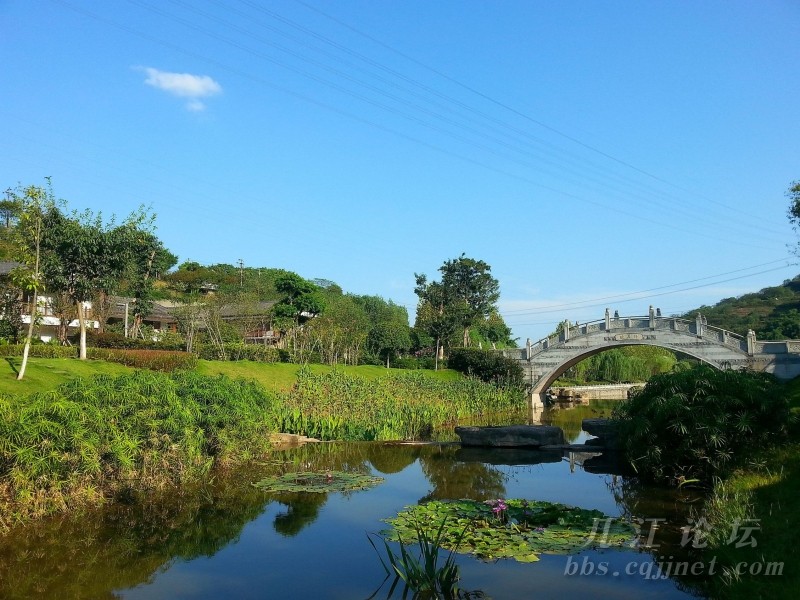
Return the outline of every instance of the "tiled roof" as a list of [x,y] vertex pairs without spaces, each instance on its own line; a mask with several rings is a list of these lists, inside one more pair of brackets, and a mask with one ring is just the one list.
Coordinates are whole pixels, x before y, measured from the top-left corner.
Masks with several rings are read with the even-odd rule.
[[7,275],[14,269],[22,265],[23,264],[18,262],[12,261],[0,261],[0,275]]

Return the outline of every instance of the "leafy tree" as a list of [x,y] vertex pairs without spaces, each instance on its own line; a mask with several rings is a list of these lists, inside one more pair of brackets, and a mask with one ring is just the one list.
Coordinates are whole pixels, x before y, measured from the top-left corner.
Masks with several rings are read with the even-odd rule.
[[448,367],[470,376],[476,377],[486,382],[523,388],[524,384],[524,373],[519,361],[505,357],[498,352],[469,348],[453,349],[448,359]]
[[298,329],[302,321],[317,316],[325,310],[325,299],[318,286],[291,272],[287,272],[277,278],[275,282],[276,291],[280,294],[280,298],[273,308],[273,314],[276,323],[281,329],[282,333],[292,332],[293,350],[298,350]]
[[22,213],[22,205],[20,199],[15,191],[8,189],[6,192],[6,199],[0,201],[0,260],[17,260],[18,246],[15,240],[15,227]]
[[459,258],[446,261],[439,269],[442,275],[440,282],[428,282],[426,275],[415,274],[416,283],[415,292],[420,299],[417,317],[417,325],[426,328],[431,336],[437,339],[437,352],[440,343],[451,337],[454,328],[460,328],[462,333],[461,345],[467,348],[470,344],[470,329],[487,319],[496,309],[496,303],[499,298],[499,283],[490,273],[491,267],[483,261],[469,258],[462,254]]
[[0,340],[15,344],[18,343],[23,323],[22,321],[23,303],[21,299],[21,289],[8,280],[4,280],[0,282]]
[[29,314],[30,318],[21,365],[17,379],[23,380],[36,321],[39,303],[39,292],[44,290],[43,264],[46,253],[44,242],[47,231],[45,220],[47,214],[57,210],[49,179],[47,189],[35,186],[29,186],[13,194],[14,202],[20,207],[19,218],[14,243],[23,266],[15,270],[12,276],[15,283],[23,290],[31,295]]
[[128,271],[131,259],[135,254],[136,246],[131,243],[133,232],[141,231],[143,212],[134,213],[123,225],[117,226],[114,221],[104,222],[100,214],[95,215],[88,211],[66,215],[55,206],[50,206],[43,216],[42,261],[42,270],[49,289],[54,293],[65,293],[75,305],[80,331],[80,359],[86,359],[86,308],[98,291],[109,292],[117,286],[123,274]]
[[367,349],[370,353],[384,358],[388,369],[392,356],[411,347],[411,338],[407,312],[405,308],[377,296],[361,296],[356,299],[363,307],[369,319],[370,328],[367,340]]
[[512,331],[505,323],[501,316],[495,309],[488,316],[477,324],[475,331],[478,341],[484,342],[495,347],[504,347],[515,346],[516,340],[512,338]]
[[370,328],[369,318],[361,305],[356,302],[353,296],[333,293],[326,298],[325,305],[325,312],[306,325],[307,336],[310,338],[312,345],[319,353],[324,363],[335,364],[341,361],[352,364],[357,364],[362,349],[366,341]]
[[428,334],[435,342],[435,368],[438,369],[440,348],[451,346],[455,335],[458,331],[461,322],[459,312],[450,310],[445,289],[441,283],[435,282],[427,283],[424,277],[417,275],[417,287],[414,292],[420,297],[416,315],[415,328]]
[[144,317],[152,311],[154,303],[154,281],[177,263],[177,257],[164,247],[163,242],[153,234],[155,215],[149,215],[142,209],[133,214],[117,232],[121,249],[127,256],[127,271],[129,291],[135,299],[133,306],[133,323],[130,332],[132,336],[141,335],[141,327]]
[[0,226],[4,227],[6,230],[11,229],[12,225],[19,219],[23,211],[23,202],[13,190],[9,189],[6,192],[7,199],[0,201]]

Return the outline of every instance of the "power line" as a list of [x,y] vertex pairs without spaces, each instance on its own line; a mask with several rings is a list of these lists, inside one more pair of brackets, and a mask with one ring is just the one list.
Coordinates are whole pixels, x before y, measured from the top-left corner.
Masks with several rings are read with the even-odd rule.
[[[186,27],[308,78],[381,109],[451,138],[527,168],[543,171],[541,167],[524,160],[503,153],[466,137],[461,133],[454,132],[408,112],[378,101],[352,89],[293,66],[241,44],[238,40],[231,40],[141,0],[128,0],[133,4],[181,24]],[[465,126],[443,114],[427,109],[381,89],[349,74],[314,60],[270,40],[266,40],[235,24],[190,6],[179,0],[171,0],[175,4],[183,6],[195,13],[232,29],[241,35],[246,35],[301,60],[399,103],[405,107],[450,124],[463,131],[468,131],[490,142],[514,152],[530,155],[530,152],[511,145],[495,137]],[[527,178],[517,176],[522,180],[552,192],[557,193],[638,219],[693,235],[699,235],[695,231],[664,223],[657,219],[646,218],[602,202],[590,201],[585,198],[570,194]],[[264,8],[260,8],[261,11],[324,40],[338,48],[344,47],[335,43]],[[486,168],[508,176],[516,176],[503,169],[493,169],[484,163],[467,159]],[[755,223],[739,224],[747,229],[760,228],[775,234],[774,229],[764,227]],[[382,126],[386,130],[431,147],[433,145]],[[582,173],[576,173],[585,179],[603,185],[607,185]],[[673,205],[664,205],[655,200],[645,200],[668,210]],[[441,151],[453,156],[463,157],[437,147]],[[539,157],[539,161],[553,163],[550,159]],[[438,94],[454,102],[459,102],[447,96]],[[725,241],[725,238],[713,236],[717,240]],[[349,53],[361,57],[359,53]]]
[[[686,281],[628,293],[596,298],[557,305],[553,305],[542,307],[542,309],[561,308],[576,307],[580,308],[580,305],[588,303],[621,298],[632,296],[637,296],[651,292],[696,282],[720,277],[782,262],[787,262],[788,257],[783,258],[739,269]],[[516,314],[528,314],[532,312],[536,312],[540,309],[521,309],[514,311],[507,311],[503,314],[509,315]],[[716,284],[716,282],[707,285],[711,286]],[[755,273],[754,275],[761,273]]]
[[[427,64],[359,29],[302,0],[294,1],[347,29],[361,36],[403,58],[427,70],[469,92],[524,119],[541,127],[588,150],[657,181],[684,192],[693,193],[688,190],[659,176],[649,172],[589,144],[539,120],[449,75],[438,69]],[[741,210],[736,207],[708,198],[704,198],[711,202],[729,210],[733,210],[751,218],[761,219],[762,215],[754,215]]]

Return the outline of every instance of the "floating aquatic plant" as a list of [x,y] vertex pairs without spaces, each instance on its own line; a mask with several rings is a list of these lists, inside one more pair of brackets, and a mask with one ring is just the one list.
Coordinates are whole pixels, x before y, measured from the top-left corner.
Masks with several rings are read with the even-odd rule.
[[354,472],[327,471],[325,472],[296,472],[267,477],[253,484],[256,487],[268,492],[298,492],[315,493],[344,492],[368,489],[383,482],[383,478]]
[[[520,562],[533,562],[538,560],[539,554],[569,554],[593,547],[622,547],[635,539],[635,529],[623,520],[606,516],[601,511],[584,509],[556,503],[515,499],[499,499],[482,502],[473,500],[435,501],[407,508],[393,518],[384,520],[393,527],[385,533],[388,539],[395,541],[413,539],[420,528],[430,536],[437,533],[437,542],[443,548],[462,553],[470,553],[486,560],[512,558]],[[445,522],[440,535],[437,529]]]

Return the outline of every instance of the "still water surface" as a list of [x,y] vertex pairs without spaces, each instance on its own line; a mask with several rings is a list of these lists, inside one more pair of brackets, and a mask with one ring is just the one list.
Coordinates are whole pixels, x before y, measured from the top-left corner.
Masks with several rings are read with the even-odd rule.
[[[459,499],[522,498],[560,502],[603,511],[610,516],[669,519],[653,539],[662,546],[649,552],[587,551],[570,557],[542,555],[540,562],[525,564],[509,561],[485,562],[459,554],[463,588],[482,591],[495,600],[618,598],[687,598],[684,583],[656,576],[652,557],[681,553],[679,527],[686,523],[689,498],[640,486],[630,478],[587,472],[581,465],[585,455],[553,457],[541,464],[518,464],[521,456],[506,452],[464,452],[456,444],[392,445],[373,443],[325,443],[276,452],[269,461],[239,469],[181,494],[153,495],[127,505],[119,505],[79,517],[65,517],[31,525],[0,541],[0,598],[87,598],[164,599],[276,598],[367,599],[377,590],[386,575],[366,535],[386,528],[381,519],[394,516],[401,508],[429,499]],[[373,489],[345,494],[263,493],[249,484],[274,472],[326,469],[353,470],[383,476],[384,482]],[[550,417],[563,423],[572,442],[586,439],[574,424],[598,409],[583,407],[573,414]],[[387,598],[388,582],[374,598]]]

